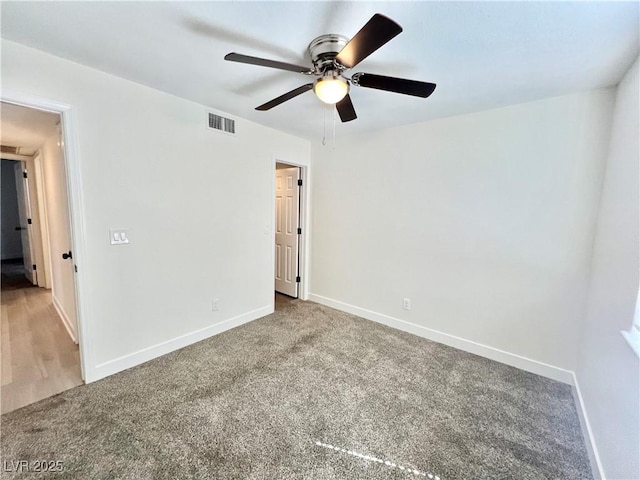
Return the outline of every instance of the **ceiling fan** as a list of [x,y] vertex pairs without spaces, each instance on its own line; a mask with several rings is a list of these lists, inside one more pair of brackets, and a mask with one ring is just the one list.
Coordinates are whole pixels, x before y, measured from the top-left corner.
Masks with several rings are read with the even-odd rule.
[[393,92],[425,98],[432,94],[437,85],[431,83],[359,72],[347,77],[345,71],[351,69],[371,54],[403,31],[397,23],[381,14],[375,14],[352,39],[336,34],[327,34],[319,36],[309,44],[308,49],[313,64],[312,68],[288,63],[234,53],[227,54],[224,60],[285,70],[318,77],[314,82],[303,85],[257,107],[261,111],[269,110],[312,89],[319,99],[328,104],[334,104],[342,122],[353,121],[357,116],[349,95],[350,85]]

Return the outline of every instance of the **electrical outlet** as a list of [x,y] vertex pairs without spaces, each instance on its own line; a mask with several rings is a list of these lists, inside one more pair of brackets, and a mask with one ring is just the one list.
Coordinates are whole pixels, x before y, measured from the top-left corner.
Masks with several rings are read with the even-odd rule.
[[411,300],[408,298],[404,298],[403,301],[403,309],[406,310],[410,310],[411,308]]
[[221,301],[217,298],[214,298],[212,301],[212,311],[219,311],[219,301]]

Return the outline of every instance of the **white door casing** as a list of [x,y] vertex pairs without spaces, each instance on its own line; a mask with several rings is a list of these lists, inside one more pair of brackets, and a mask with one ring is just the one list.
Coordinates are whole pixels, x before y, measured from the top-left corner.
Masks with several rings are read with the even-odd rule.
[[27,180],[24,176],[26,170],[23,162],[17,162],[14,167],[18,206],[21,234],[21,238],[23,253],[23,260],[26,278],[33,284],[37,283],[36,271],[33,268],[33,260],[35,257],[31,240],[32,226],[30,223],[31,215],[29,192]]
[[276,194],[275,231],[275,291],[297,298],[298,296],[298,280],[297,282],[299,259],[299,236],[298,232],[299,224],[300,187],[298,183],[301,177],[299,167],[276,169],[275,190]]

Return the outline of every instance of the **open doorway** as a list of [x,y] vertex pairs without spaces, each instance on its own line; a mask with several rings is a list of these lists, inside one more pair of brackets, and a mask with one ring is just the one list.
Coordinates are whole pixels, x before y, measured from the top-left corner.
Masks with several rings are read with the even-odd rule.
[[276,308],[289,301],[300,298],[302,294],[303,270],[304,263],[302,259],[304,252],[303,231],[305,198],[304,194],[304,167],[276,161],[275,170],[275,200],[274,235],[275,239],[274,252],[275,267],[274,278],[276,300],[275,304]]
[[2,318],[2,414],[61,392],[83,383],[80,357],[75,284],[66,171],[61,114],[4,102],[0,106],[2,139],[1,171],[2,191],[2,293],[1,298]]
[[0,174],[1,186],[1,214],[2,236],[0,245],[1,249],[1,280],[3,289],[31,287],[37,280],[32,261],[33,254],[32,247],[29,241],[30,236],[28,230],[29,226],[27,209],[28,201],[25,197],[25,191],[22,177],[24,168],[23,162],[16,160],[3,160],[0,164],[1,170]]

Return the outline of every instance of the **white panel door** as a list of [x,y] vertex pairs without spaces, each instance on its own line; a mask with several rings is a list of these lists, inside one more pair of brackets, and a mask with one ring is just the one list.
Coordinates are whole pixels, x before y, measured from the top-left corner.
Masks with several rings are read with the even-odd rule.
[[27,180],[23,175],[26,171],[22,162],[17,162],[14,167],[20,225],[21,236],[25,274],[26,278],[33,284],[37,283],[36,273],[33,269],[33,265],[34,253],[30,239],[31,231],[31,225],[29,222],[31,218],[29,193]]
[[297,298],[298,296],[298,263],[299,237],[298,233],[299,209],[299,190],[300,168],[276,169],[276,201],[275,224],[275,291]]

